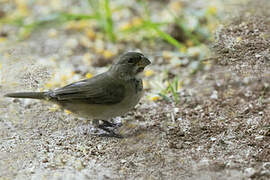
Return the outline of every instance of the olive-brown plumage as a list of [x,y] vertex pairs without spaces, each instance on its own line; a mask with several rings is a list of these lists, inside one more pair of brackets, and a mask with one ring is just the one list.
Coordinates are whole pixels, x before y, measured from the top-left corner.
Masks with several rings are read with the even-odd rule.
[[64,108],[84,117],[93,119],[96,124],[97,120],[102,120],[104,124],[98,124],[97,126],[108,132],[112,136],[119,136],[107,127],[115,125],[105,120],[113,117],[123,115],[137,104],[142,96],[143,90],[142,80],[137,75],[144,70],[145,67],[151,63],[143,54],[135,52],[128,52],[121,56],[115,64],[114,63],[108,71],[93,77],[94,78],[86,79],[81,81],[75,82],[61,88],[44,92],[22,92],[5,94],[5,97],[20,98],[30,98],[47,100],[59,104]]

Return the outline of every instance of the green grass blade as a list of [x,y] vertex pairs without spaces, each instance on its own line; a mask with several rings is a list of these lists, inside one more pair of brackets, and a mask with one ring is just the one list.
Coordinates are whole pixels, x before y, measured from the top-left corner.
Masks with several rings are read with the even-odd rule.
[[19,35],[19,40],[25,39],[26,37],[34,31],[50,23],[60,23],[58,24],[64,23],[68,21],[72,21],[92,19],[96,19],[99,18],[95,15],[79,14],[74,14],[62,12],[53,14],[43,17],[38,20],[37,20],[32,23],[25,25],[22,19],[22,22],[21,22],[16,19],[16,22],[12,23],[15,24],[15,23],[20,27],[22,27],[21,33]]
[[113,22],[112,17],[111,9],[110,7],[109,0],[105,0],[104,4],[105,14],[105,24],[106,22],[105,27],[106,33],[107,33],[111,41],[115,42],[116,40],[116,36],[114,32]]
[[155,30],[160,37],[165,40],[172,45],[180,49],[185,47],[184,46],[183,44],[182,44],[174,38],[169,34],[161,30],[156,26],[150,25],[152,26],[148,26],[152,29]]
[[164,99],[164,100],[169,102],[170,100],[170,98],[169,97],[162,93],[158,93],[158,95]]

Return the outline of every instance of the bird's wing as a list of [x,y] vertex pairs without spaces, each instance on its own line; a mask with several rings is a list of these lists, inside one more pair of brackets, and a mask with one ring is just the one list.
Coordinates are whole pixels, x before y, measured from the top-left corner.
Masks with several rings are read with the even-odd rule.
[[97,76],[93,78],[84,80],[70,84],[54,91],[53,90],[52,98],[61,103],[62,102],[68,102],[94,104],[115,104],[120,102],[123,100],[125,93],[125,89],[124,85],[114,81],[111,79],[103,75],[99,76]]

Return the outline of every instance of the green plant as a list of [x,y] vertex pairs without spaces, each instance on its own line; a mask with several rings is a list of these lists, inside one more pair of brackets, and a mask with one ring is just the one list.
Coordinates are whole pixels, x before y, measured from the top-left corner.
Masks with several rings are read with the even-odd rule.
[[26,37],[34,31],[43,27],[49,24],[61,24],[70,21],[82,20],[89,19],[94,19],[98,18],[94,15],[80,14],[75,14],[63,12],[59,12],[57,13],[51,14],[38,19],[35,21],[31,23],[27,24],[24,20],[26,18],[22,17],[19,17],[12,19],[7,18],[3,19],[0,20],[0,23],[5,24],[3,23],[10,24],[17,26],[21,28],[21,30],[19,34],[19,40],[25,39]]
[[103,1],[95,0],[88,0],[90,8],[91,8],[92,14],[76,14],[65,12],[59,12],[51,14],[35,20],[34,22],[30,23],[26,23],[25,18],[25,17],[8,18],[4,18],[0,19],[0,23],[5,24],[11,24],[20,27],[19,39],[24,39],[30,34],[34,31],[43,27],[49,24],[56,24],[58,25],[67,22],[71,21],[88,20],[92,19],[97,21],[99,25],[99,28],[104,31],[110,40],[114,42],[116,41],[116,34],[114,31],[114,25],[112,17],[112,13],[109,0],[101,0]]
[[168,82],[168,85],[166,89],[159,93],[159,97],[160,95],[164,100],[168,101],[172,101],[176,103],[177,104],[178,104],[180,100],[179,95],[179,80],[178,78],[174,78],[173,80]]
[[99,26],[107,35],[109,39],[113,42],[117,41],[116,40],[116,34],[114,29],[114,25],[112,17],[112,11],[110,5],[110,1],[108,0],[101,0],[103,1],[95,0],[88,0],[88,2],[91,8],[91,10],[96,18],[97,23],[98,21]]
[[146,30],[144,31],[149,31],[149,34],[152,34],[151,31],[156,33],[159,37],[166,41],[170,44],[178,48],[179,49],[184,48],[185,46],[174,38],[169,34],[162,30],[161,28],[163,25],[167,25],[170,23],[166,22],[154,22],[151,20],[150,13],[148,6],[146,1],[139,1],[144,10],[144,14],[142,16],[142,20],[141,24],[133,26],[124,30],[123,32],[128,32],[128,33],[132,32],[136,32]]

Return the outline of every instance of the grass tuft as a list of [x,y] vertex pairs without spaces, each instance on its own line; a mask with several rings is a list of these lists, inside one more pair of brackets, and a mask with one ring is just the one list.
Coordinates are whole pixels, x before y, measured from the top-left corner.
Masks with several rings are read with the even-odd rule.
[[160,96],[165,100],[171,102],[175,102],[173,103],[178,104],[180,102],[179,91],[180,84],[179,83],[179,79],[177,77],[172,80],[173,81],[168,82],[168,85],[166,89],[159,93],[159,97]]

